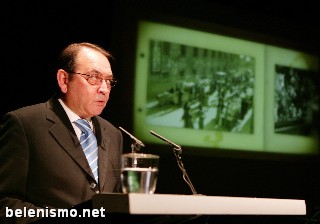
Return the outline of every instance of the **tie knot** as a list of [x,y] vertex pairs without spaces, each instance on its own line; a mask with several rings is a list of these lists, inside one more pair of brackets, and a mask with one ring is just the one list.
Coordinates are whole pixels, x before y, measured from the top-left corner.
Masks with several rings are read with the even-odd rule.
[[83,132],[91,131],[91,128],[88,122],[84,119],[79,119],[74,122]]

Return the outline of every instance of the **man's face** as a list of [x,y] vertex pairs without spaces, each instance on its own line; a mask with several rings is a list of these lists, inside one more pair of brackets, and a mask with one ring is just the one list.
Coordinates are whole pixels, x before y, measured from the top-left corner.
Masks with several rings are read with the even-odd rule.
[[[112,77],[112,72],[110,64],[108,59],[104,55],[97,51],[87,48],[83,48],[78,54],[77,58],[76,67],[74,73],[70,73],[69,76],[75,76],[70,78],[66,88],[65,97],[66,105],[82,118],[87,118],[101,114],[107,103],[111,89],[110,85],[108,85],[104,80],[101,84],[95,85],[89,84],[87,80],[88,76],[87,75],[97,75],[104,79]],[[74,74],[76,73],[82,73],[80,74]],[[80,75],[82,74],[87,74],[85,75]]]

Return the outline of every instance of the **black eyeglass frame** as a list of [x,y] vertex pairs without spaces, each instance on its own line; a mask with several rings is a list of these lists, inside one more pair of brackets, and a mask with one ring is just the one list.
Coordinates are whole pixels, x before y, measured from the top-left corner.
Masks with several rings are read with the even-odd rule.
[[[108,86],[109,83],[110,85],[110,87],[115,87],[115,86],[117,82],[117,81],[113,76],[111,79],[109,78],[104,79],[101,77],[97,75],[87,74],[76,72],[67,72],[70,74],[78,74],[76,75],[87,76],[85,77],[84,77],[90,85],[100,85],[103,81],[104,80]],[[93,80],[90,78],[94,78],[97,80],[93,82],[88,80]]]

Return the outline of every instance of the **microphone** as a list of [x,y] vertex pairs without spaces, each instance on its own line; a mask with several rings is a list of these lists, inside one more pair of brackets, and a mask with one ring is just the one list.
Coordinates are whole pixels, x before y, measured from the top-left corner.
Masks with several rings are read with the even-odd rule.
[[158,134],[151,130],[150,129],[150,133],[164,141],[175,147],[176,150],[180,151],[182,150],[180,145],[178,145],[169,140],[162,136]]
[[134,140],[135,144],[133,145],[132,146],[133,149],[137,149],[139,151],[141,146],[144,147],[146,146],[139,140],[132,135],[121,127],[118,128],[127,134]]
[[177,163],[183,174],[183,178],[190,188],[193,194],[196,195],[197,193],[186,171],[183,164],[181,156],[182,152],[181,146],[176,144],[162,136],[158,134],[151,130],[150,129],[150,133],[157,137],[173,146],[174,146],[174,151],[173,149],[176,159]]

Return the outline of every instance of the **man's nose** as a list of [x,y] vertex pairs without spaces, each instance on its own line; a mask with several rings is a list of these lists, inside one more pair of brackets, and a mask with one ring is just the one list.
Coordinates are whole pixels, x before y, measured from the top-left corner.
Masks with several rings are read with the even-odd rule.
[[106,93],[108,90],[108,85],[106,81],[107,80],[103,80],[99,89],[100,92]]

